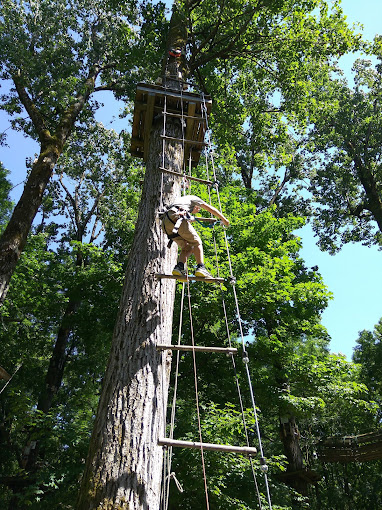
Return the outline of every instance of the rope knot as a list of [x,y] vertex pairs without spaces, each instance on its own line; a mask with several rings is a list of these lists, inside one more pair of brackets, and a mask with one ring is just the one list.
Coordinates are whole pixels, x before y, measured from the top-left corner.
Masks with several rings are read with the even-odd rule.
[[184,491],[184,490],[182,486],[176,477],[176,476],[175,472],[171,472],[168,476],[168,477],[170,480],[173,479],[179,491],[179,492],[183,493]]

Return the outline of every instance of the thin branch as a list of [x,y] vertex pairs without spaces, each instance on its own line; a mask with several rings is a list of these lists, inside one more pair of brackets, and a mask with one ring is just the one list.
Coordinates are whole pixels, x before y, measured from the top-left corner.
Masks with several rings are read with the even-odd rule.
[[84,92],[77,95],[76,99],[66,111],[63,116],[59,124],[56,132],[62,143],[64,143],[69,135],[73,127],[74,123],[89,97],[94,91],[95,85],[96,80],[98,76],[100,70],[98,66],[94,66],[93,70],[90,70],[87,78],[84,84]]
[[291,176],[288,170],[286,170],[284,176],[283,180],[280,185],[276,188],[275,192],[269,203],[269,206],[271,206],[275,204],[277,199],[284,187],[289,181],[291,177]]

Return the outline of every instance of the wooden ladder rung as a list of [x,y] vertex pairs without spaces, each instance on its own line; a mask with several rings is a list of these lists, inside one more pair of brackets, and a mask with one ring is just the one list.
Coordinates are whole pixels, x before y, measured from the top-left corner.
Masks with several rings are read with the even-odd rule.
[[160,135],[161,138],[169,141],[173,141],[175,142],[193,145],[207,146],[208,145],[207,142],[194,140],[185,139],[167,136],[168,135]]
[[170,110],[167,110],[164,112],[162,107],[155,107],[155,111],[159,111],[163,112],[163,115],[165,115],[177,118],[194,120],[195,121],[206,123],[207,119],[203,117],[192,115],[178,113],[174,113]]
[[159,438],[158,443],[159,446],[169,446],[185,448],[204,449],[204,450],[219,451],[230,453],[236,453],[246,455],[257,455],[257,449],[253,447],[242,447],[236,446],[207,443],[194,442],[190,441],[177,440],[166,438]]
[[163,172],[178,176],[179,177],[185,178],[188,180],[196,181],[202,183],[209,185],[213,185],[213,182],[211,181],[202,179],[177,172],[167,169],[163,167],[160,167],[159,170]]
[[237,354],[238,350],[237,348],[210,347],[206,346],[179,345],[166,345],[160,344],[155,347],[159,350],[165,350],[188,351],[207,352],[220,353],[233,354]]
[[171,275],[161,274],[157,274],[154,276],[158,279],[173,279],[178,280],[183,282],[190,281],[202,281],[208,283],[224,283],[226,279],[222,278],[213,278],[193,276],[188,276]]

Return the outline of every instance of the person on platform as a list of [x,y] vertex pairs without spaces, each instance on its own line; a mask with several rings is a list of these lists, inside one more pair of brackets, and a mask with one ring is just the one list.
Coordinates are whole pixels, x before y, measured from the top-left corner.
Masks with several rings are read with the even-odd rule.
[[162,227],[164,231],[170,239],[170,245],[172,240],[176,242],[180,249],[178,261],[172,272],[173,275],[183,276],[187,276],[185,265],[189,256],[194,255],[197,265],[195,272],[195,276],[209,278],[213,277],[207,270],[204,265],[204,255],[202,242],[200,237],[190,222],[194,220],[193,215],[203,209],[220,219],[225,226],[229,226],[229,221],[219,210],[203,201],[202,199],[195,195],[186,195],[179,198],[170,206],[164,214],[162,220]]

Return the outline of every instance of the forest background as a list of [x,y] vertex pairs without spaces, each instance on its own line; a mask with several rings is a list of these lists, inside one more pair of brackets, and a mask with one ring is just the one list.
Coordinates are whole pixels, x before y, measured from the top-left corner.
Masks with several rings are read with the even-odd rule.
[[[322,323],[326,327],[331,338],[330,347],[333,352],[342,353],[350,360],[359,332],[364,329],[372,329],[380,318],[379,291],[382,285],[382,274],[380,270],[380,253],[378,248],[373,246],[364,247],[357,243],[345,245],[342,250],[333,255],[318,249],[312,228],[308,225],[298,232],[303,241],[302,256],[310,266],[318,265],[325,283],[332,293],[332,298],[322,316]],[[8,141],[6,146],[0,146],[0,159],[9,172],[9,179],[13,186],[9,196],[15,203],[20,197],[25,176],[25,161],[36,153],[38,146],[31,138],[25,138],[21,133],[11,129],[8,117],[4,111],[0,111],[0,131],[7,133]],[[378,0],[371,0],[361,3],[356,0],[342,0],[341,4],[349,24],[358,23],[362,26],[362,33],[365,39],[372,40],[380,31],[382,24],[382,13],[378,5]],[[115,99],[112,92],[99,93],[100,106],[96,114],[96,119],[104,125],[117,131],[126,130],[126,118],[119,119],[120,112],[125,106]],[[359,51],[339,58],[339,64],[351,84],[353,79],[352,67],[355,60],[363,55]],[[364,296],[361,301],[355,297],[360,295]]]
[[[124,118],[120,135],[91,120],[99,119],[99,103],[93,102],[85,113],[66,150],[62,154],[13,279],[3,313],[2,326],[3,364],[9,371],[21,367],[2,395],[2,426],[1,430],[3,502],[13,508],[73,507],[87,447],[119,299],[127,253],[133,235],[143,167],[129,156],[129,132]],[[247,347],[255,363],[252,367],[272,476],[272,493],[279,508],[380,508],[380,464],[316,465],[319,440],[332,435],[353,434],[375,430],[380,424],[379,330],[360,333],[356,364],[328,352],[328,335],[319,320],[330,298],[320,275],[318,256],[301,255],[299,241],[293,235],[303,221],[290,212],[304,211],[304,192],[296,206],[288,188],[278,190],[284,166],[272,159],[279,173],[267,179],[263,161],[259,160],[261,197],[239,186],[235,176],[241,168],[243,179],[249,175],[248,154],[238,154],[239,166],[233,165],[231,149],[222,142],[229,133],[215,110],[216,137],[221,142],[220,177],[230,190],[230,198],[223,195],[223,203],[233,222],[231,229],[234,267],[237,272],[246,332],[255,334],[256,341]],[[241,429],[232,404],[225,364],[213,368],[221,374],[222,384],[217,387],[205,360],[201,365],[202,394],[205,411],[204,433],[216,441],[235,441]],[[216,508],[257,508],[251,496],[248,470],[242,462],[234,465],[211,456],[211,486]],[[299,436],[301,461],[319,472],[322,480],[307,500],[301,497],[302,488],[283,484],[281,474],[293,465],[285,443],[278,443],[278,418],[285,418]],[[175,462],[180,478],[190,481],[186,499],[173,495],[172,508],[202,508],[195,456],[181,453]],[[291,186],[301,170],[285,131],[279,125],[272,149],[288,169]],[[202,329],[214,313],[215,322],[203,333],[214,343],[222,326],[214,293],[207,297],[208,309],[196,310],[195,323]],[[157,50],[159,10],[144,6],[147,52],[151,59]],[[288,70],[283,92],[292,111],[300,122],[305,113],[298,94],[306,93],[302,80],[297,83],[297,92],[288,88]],[[5,97],[5,111],[22,117],[11,125],[33,137],[37,135],[16,104]],[[195,417],[187,398],[182,399],[178,429],[187,437]],[[363,216],[354,240],[379,244],[379,237],[369,233],[370,218]],[[314,119],[320,131],[315,143],[324,151],[327,138],[325,116]],[[3,179],[2,223],[6,223],[11,208],[6,198],[11,186]],[[374,87],[367,64],[358,64],[361,87]],[[135,82],[151,78],[148,70],[126,78],[125,87],[133,91]],[[52,95],[55,116],[59,116],[64,97]],[[346,49],[358,46],[342,26]],[[27,143],[11,136],[5,140],[11,149]],[[28,148],[27,169],[33,168],[35,147]],[[267,200],[276,202],[280,192],[286,193],[274,213]],[[330,225],[322,246],[332,251]],[[246,489],[242,495],[234,491],[241,482]],[[103,114],[118,115],[109,104]],[[211,235],[205,234],[206,247],[211,248]],[[324,93],[335,94],[337,82]],[[273,136],[275,132],[265,123],[263,129]],[[196,292],[199,302],[206,298],[200,290]],[[315,182],[324,189],[325,177]],[[357,317],[364,297],[358,298]],[[320,90],[310,91],[320,101]],[[22,166],[14,161],[4,167]],[[51,350],[61,344],[62,353]],[[372,50],[379,57],[378,43]],[[366,291],[361,286],[357,297]],[[342,50],[332,47],[339,56]],[[233,177],[227,170],[234,167]]]

